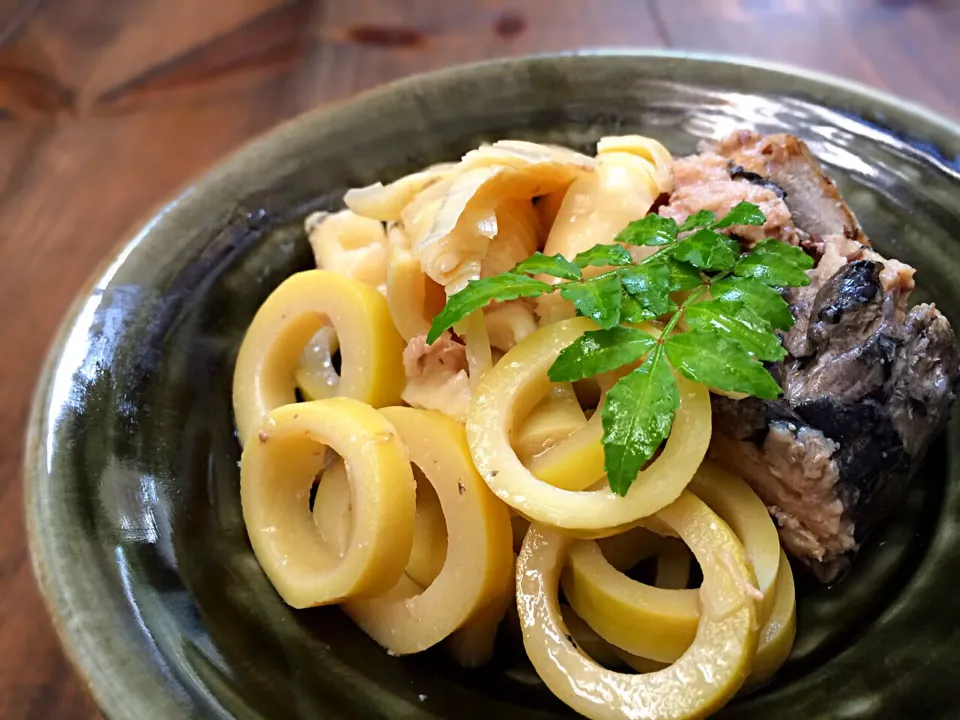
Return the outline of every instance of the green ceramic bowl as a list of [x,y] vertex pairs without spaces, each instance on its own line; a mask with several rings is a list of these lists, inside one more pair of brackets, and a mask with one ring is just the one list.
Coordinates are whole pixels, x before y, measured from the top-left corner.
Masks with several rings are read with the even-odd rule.
[[[652,53],[603,52],[491,62],[404,80],[328,111],[307,115],[254,142],[196,181],[138,232],[77,300],[50,354],[33,407],[26,458],[27,508],[34,568],[64,644],[107,716],[113,719],[250,718],[556,718],[572,714],[544,688],[521,655],[504,650],[497,662],[473,673],[459,670],[438,650],[402,659],[389,657],[334,608],[293,612],[275,594],[254,558],[244,530],[238,493],[238,447],[231,415],[231,378],[237,347],[259,303],[287,276],[312,264],[300,222],[310,210],[337,207],[346,188],[394,178],[428,163],[455,158],[484,141],[513,136],[589,149],[604,134],[636,132],[654,135],[679,154],[741,126],[798,133],[830,168],[880,250],[917,266],[922,299],[934,299],[956,325],[960,318],[960,128],[902,101],[848,83],[787,69],[727,59]],[[792,659],[771,684],[725,708],[722,718],[960,717],[960,598],[953,575],[960,566],[958,436],[955,422],[934,450],[895,517],[871,536],[852,573],[835,589],[800,582],[799,633]]]

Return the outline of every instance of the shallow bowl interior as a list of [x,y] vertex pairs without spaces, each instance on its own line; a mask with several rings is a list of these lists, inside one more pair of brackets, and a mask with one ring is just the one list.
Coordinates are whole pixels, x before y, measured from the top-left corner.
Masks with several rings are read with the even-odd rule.
[[[960,234],[960,133],[949,124],[898,101],[828,79],[715,58],[609,53],[498,61],[405,80],[331,111],[304,117],[255,142],[190,186],[136,235],[79,298],[49,359],[35,402],[27,454],[28,513],[35,568],[64,642],[109,718],[237,717],[242,718],[549,718],[570,714],[537,680],[523,657],[505,651],[496,663],[475,672],[459,671],[439,650],[404,659],[390,658],[334,608],[292,612],[274,593],[251,553],[241,517],[230,391],[235,351],[257,306],[287,275],[312,263],[300,223],[309,210],[338,207],[345,188],[393,178],[426,164],[454,158],[482,142],[509,137],[561,143],[589,151],[603,134],[641,133],[655,136],[679,154],[739,127],[798,133],[833,173],[879,250],[917,266],[921,299],[934,299],[955,324],[960,316],[958,238]],[[935,449],[896,517],[869,538],[853,573],[833,590],[801,582],[799,634],[792,659],[772,684],[724,709],[722,717],[777,718],[955,715],[960,707],[951,682],[960,666],[960,598],[949,581],[958,560],[957,436],[955,424]]]

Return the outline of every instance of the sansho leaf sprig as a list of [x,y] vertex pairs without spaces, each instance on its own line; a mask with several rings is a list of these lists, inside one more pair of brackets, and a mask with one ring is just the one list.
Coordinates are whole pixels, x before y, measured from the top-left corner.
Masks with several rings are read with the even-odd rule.
[[[609,245],[596,245],[570,260],[559,255],[549,256],[537,252],[508,272],[474,281],[452,296],[433,322],[426,340],[430,344],[462,318],[489,303],[558,292],[583,316],[592,318],[600,328],[585,333],[561,352],[548,372],[552,382],[569,382],[634,365],[608,392],[601,411],[606,474],[612,491],[624,496],[642,468],[669,435],[680,400],[674,371],[712,388],[773,399],[782,391],[762,363],[779,361],[786,355],[775,330],[789,330],[794,319],[779,290],[808,284],[813,260],[799,248],[768,237],[743,254],[737,241],[717,230],[740,225],[762,226],[766,217],[756,205],[742,201],[721,219],[707,209],[694,214],[681,224],[653,213],[631,223]],[[657,247],[651,256],[635,262],[626,245]],[[637,326],[656,317],[666,322],[658,337]],[[591,265],[608,269],[592,277],[585,277],[583,270]],[[549,275],[560,282],[545,283],[532,275]]]

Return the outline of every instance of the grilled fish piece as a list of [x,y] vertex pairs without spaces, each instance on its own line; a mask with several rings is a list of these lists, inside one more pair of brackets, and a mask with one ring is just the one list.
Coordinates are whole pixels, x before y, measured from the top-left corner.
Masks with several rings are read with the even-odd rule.
[[[719,157],[726,160],[730,182],[763,187],[785,203],[793,224],[784,223],[780,239],[801,245],[818,260],[809,286],[786,292],[796,324],[782,339],[789,356],[770,368],[785,392],[778,401],[714,397],[715,431],[709,455],[746,478],[766,504],[778,525],[784,546],[822,581],[831,583],[841,575],[868,531],[894,508],[928,448],[950,418],[960,382],[960,355],[951,325],[932,304],[907,308],[915,271],[907,265],[875,253],[855,216],[803,142],[792,135],[763,135],[743,130],[683,161],[685,175],[695,180],[697,159],[714,177]],[[727,186],[723,193],[734,198],[738,194]],[[661,212],[677,217],[668,204]],[[681,199],[690,191],[678,186]]]

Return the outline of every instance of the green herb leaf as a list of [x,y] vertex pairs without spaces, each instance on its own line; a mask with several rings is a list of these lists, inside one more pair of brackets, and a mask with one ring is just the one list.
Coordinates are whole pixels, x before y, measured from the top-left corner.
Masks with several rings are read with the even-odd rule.
[[742,278],[728,277],[712,284],[710,290],[712,296],[716,299],[732,302],[743,302],[774,327],[783,330],[789,330],[795,323],[788,304],[777,290],[751,278]]
[[740,253],[739,245],[735,240],[709,229],[702,229],[670,248],[672,256],[678,260],[686,262],[695,267],[704,270],[728,270],[733,268],[736,263]]
[[669,434],[680,400],[675,378],[665,358],[663,346],[658,344],[645,362],[638,368],[619,380],[607,394],[601,413],[604,434],[602,439],[605,456],[605,469],[612,492],[624,497],[642,468]]
[[799,247],[780,241],[774,238],[766,238],[755,245],[748,255],[768,257],[776,257],[805,270],[813,268],[815,263],[813,259]]
[[640,359],[656,345],[656,339],[646,332],[632,328],[619,326],[604,330],[588,331],[561,352],[547,373],[552,382],[570,382],[594,376],[601,373],[615,370]]
[[735,272],[736,276],[753,278],[771,287],[787,287],[806,286],[811,281],[804,271],[813,267],[814,261],[799,248],[768,237],[756,245],[751,251],[737,262]]
[[670,244],[676,240],[678,236],[679,228],[675,220],[654,214],[650,214],[639,220],[633,221],[615,237],[617,242],[633,245],[644,246],[658,246]]
[[600,244],[580,253],[574,259],[574,263],[580,268],[591,266],[621,266],[633,264],[633,259],[628,250],[617,244],[606,245]]
[[724,228],[737,225],[762,226],[766,221],[766,217],[757,205],[746,201],[742,201],[735,206],[731,210],[725,217],[720,220],[713,226],[715,229]]
[[592,318],[602,328],[609,328],[618,324],[620,320],[620,310],[621,288],[619,279],[615,274],[603,275],[585,282],[564,284],[560,286],[560,296],[572,303],[580,315]]
[[699,271],[690,264],[675,259],[665,252],[652,257],[644,266],[661,265],[667,268],[668,287],[671,292],[693,289],[702,285],[704,281]]
[[646,309],[642,303],[624,289],[621,290],[620,320],[621,324],[633,325],[638,324],[657,317],[658,315]]
[[711,330],[694,330],[669,337],[665,343],[666,352],[673,367],[690,379],[718,389],[749,394],[764,399],[776,399],[780,393],[780,388],[765,367],[739,343]]
[[555,277],[568,280],[578,280],[583,276],[580,267],[559,254],[548,256],[538,251],[518,264],[511,272],[519,274],[523,273],[532,275],[545,274]]
[[687,232],[697,228],[708,228],[713,227],[717,220],[716,214],[712,211],[706,210],[702,210],[690,216],[679,226],[679,232]]
[[449,298],[443,310],[435,317],[427,336],[427,343],[431,344],[439,338],[444,331],[475,310],[483,307],[492,301],[502,301],[525,297],[535,297],[552,291],[554,286],[523,275],[508,272],[494,276],[477,280],[471,280],[465,288]]
[[761,360],[770,361],[779,361],[787,354],[769,323],[742,302],[731,302],[720,298],[705,302],[691,304],[685,311],[685,317],[689,326],[694,329],[715,331],[719,334],[739,343],[748,351]]
[[670,289],[669,276],[669,271],[666,265],[658,263],[646,263],[619,270],[620,281],[623,287],[637,302],[645,310],[650,313],[652,317],[657,317],[676,308],[669,296]]

